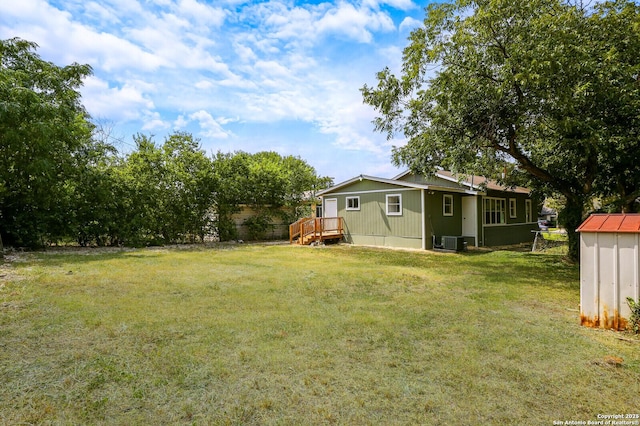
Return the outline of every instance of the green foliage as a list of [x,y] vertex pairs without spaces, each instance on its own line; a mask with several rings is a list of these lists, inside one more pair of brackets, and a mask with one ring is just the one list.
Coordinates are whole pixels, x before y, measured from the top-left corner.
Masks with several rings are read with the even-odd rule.
[[247,178],[249,173],[247,163],[249,154],[240,152],[235,154],[218,152],[213,159],[213,171],[216,184],[216,190],[213,208],[215,215],[214,224],[216,233],[221,241],[227,241],[237,239],[237,230],[231,215],[240,211],[241,207],[244,190],[247,184]]
[[89,118],[80,101],[79,89],[83,78],[91,74],[90,66],[77,64],[61,67],[42,60],[35,52],[37,45],[20,39],[0,41],[0,242],[13,246],[37,247],[61,241],[75,240],[81,245],[128,245],[135,246],[202,241],[206,235],[217,234],[221,240],[237,239],[237,231],[231,215],[240,211],[241,205],[249,205],[261,213],[247,223],[256,239],[268,231],[271,217],[283,214],[283,206],[292,211],[311,197],[310,192],[328,186],[331,179],[318,177],[314,169],[300,158],[280,155],[274,152],[221,154],[208,158],[200,147],[200,142],[189,133],[177,132],[170,134],[160,146],[149,135],[134,135],[135,149],[126,155],[120,155]]
[[119,237],[125,244],[138,245],[190,242],[203,239],[210,231],[211,222],[209,212],[214,198],[214,179],[211,161],[199,147],[199,141],[195,140],[190,134],[180,132],[169,135],[162,146],[157,146],[150,137],[138,134],[134,138],[136,149],[125,158],[117,169],[117,181],[121,182],[125,206],[119,226]]
[[244,225],[249,229],[250,240],[261,240],[265,239],[269,231],[273,230],[274,226],[272,223],[272,218],[268,214],[262,213],[263,214],[258,214],[249,218],[244,221]]
[[36,44],[15,38],[8,40],[0,41],[0,230],[6,238],[5,244],[35,247],[65,235],[70,231],[68,213],[72,201],[70,187],[82,159],[81,153],[90,146],[92,125],[88,121],[88,117],[80,102],[79,88],[83,78],[91,74],[91,68],[87,65],[74,64],[60,67],[41,59],[35,52]]
[[527,177],[531,186],[545,194],[560,193],[565,197],[565,226],[569,232],[571,254],[577,257],[577,237],[573,230],[581,223],[584,205],[592,196],[616,196],[620,209],[631,210],[635,199],[640,195],[640,86],[637,79],[640,68],[640,32],[637,25],[640,9],[634,2],[623,0],[599,3],[589,10],[560,0],[498,0],[489,2],[460,0],[450,3],[429,5],[423,27],[412,31],[409,45],[404,51],[402,74],[397,78],[388,68],[379,73],[377,88],[364,86],[362,90],[365,102],[375,107],[380,115],[375,121],[375,128],[391,137],[397,132],[403,133],[409,143],[394,150],[394,163],[408,165],[413,171],[429,174],[439,165],[460,173],[492,175],[506,163],[516,163],[517,167],[511,178]]
[[284,156],[274,152],[261,152],[254,154],[239,151],[234,153],[217,153],[213,161],[213,167],[217,185],[217,192],[215,197],[216,227],[220,239],[224,241],[237,238],[237,233],[231,216],[241,210],[243,205],[250,207],[258,212],[255,216],[245,220],[253,239],[262,239],[273,228],[272,219],[277,217],[286,222],[293,222],[299,218],[298,213],[303,210],[297,208],[312,201],[312,192],[331,186],[331,178],[319,177],[314,168],[298,157]]
[[68,234],[75,235],[78,243],[83,246],[94,244],[101,246],[117,244],[116,230],[119,219],[122,215],[121,203],[123,198],[118,189],[118,183],[114,172],[119,160],[114,147],[102,142],[96,142],[81,154],[82,160],[76,169],[77,173],[73,180],[68,183],[73,202],[68,210],[73,219],[70,223],[74,229]]
[[640,301],[636,302],[633,298],[627,296],[627,303],[631,310],[631,314],[629,320],[629,328],[636,334],[640,333]]

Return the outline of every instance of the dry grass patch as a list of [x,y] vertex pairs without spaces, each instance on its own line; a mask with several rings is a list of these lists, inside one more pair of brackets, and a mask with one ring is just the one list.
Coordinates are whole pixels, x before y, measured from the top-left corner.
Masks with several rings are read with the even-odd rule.
[[[0,423],[113,424],[549,424],[554,420],[595,420],[598,413],[633,413],[640,407],[640,356],[636,342],[617,339],[618,334],[581,328],[578,324],[578,269],[555,255],[503,252],[440,254],[369,249],[344,246],[320,248],[244,245],[226,249],[140,250],[88,254],[58,253],[32,254],[11,263],[12,275],[0,279],[0,392]],[[606,356],[624,360],[612,365]]]

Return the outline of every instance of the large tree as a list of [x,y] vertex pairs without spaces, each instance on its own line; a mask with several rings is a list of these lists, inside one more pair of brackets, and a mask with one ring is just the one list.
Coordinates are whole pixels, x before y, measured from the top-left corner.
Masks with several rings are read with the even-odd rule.
[[69,179],[73,179],[80,157],[78,153],[91,143],[92,126],[88,120],[88,116],[80,101],[79,89],[83,78],[92,72],[88,65],[73,64],[61,67],[40,58],[35,52],[36,44],[18,39],[0,40],[0,231],[6,245],[38,246],[46,242],[68,235],[70,222],[68,217],[69,205],[74,201],[70,199]]
[[167,137],[163,145],[163,155],[166,171],[167,200],[166,207],[166,220],[170,225],[166,225],[166,235],[175,241],[194,241],[196,237],[204,242],[205,235],[210,233],[212,225],[210,217],[210,211],[215,190],[215,183],[212,166],[212,162],[201,148],[200,141],[187,132],[175,132]]
[[379,73],[377,87],[362,87],[364,100],[380,113],[375,122],[376,130],[386,132],[390,138],[401,132],[408,143],[394,149],[394,163],[407,165],[416,172],[431,173],[440,166],[462,173],[490,173],[509,165],[516,170],[505,179],[525,176],[533,187],[544,193],[560,193],[567,199],[562,217],[570,237],[570,256],[578,257],[578,245],[575,230],[582,220],[585,203],[595,196],[611,197],[623,211],[629,211],[640,194],[640,9],[634,2],[622,0],[597,4],[590,8],[560,0],[460,0],[450,3],[429,5],[423,26],[412,32],[409,46],[404,50],[402,71],[397,77],[388,68]]
[[212,168],[212,162],[200,148],[200,142],[189,133],[181,132],[174,132],[167,137],[162,145],[155,144],[152,137],[140,134],[134,136],[136,148],[123,159],[112,174],[114,193],[119,193],[117,202],[121,206],[113,239],[132,245],[192,242],[198,239],[203,240],[210,230],[209,211],[213,203],[215,181]]
[[330,186],[332,181],[330,178],[317,175],[316,170],[299,157],[281,155],[275,152],[259,152],[254,154],[238,151],[234,153],[217,153],[213,161],[214,174],[216,178],[215,210],[217,233],[222,241],[237,238],[237,231],[231,215],[240,211],[242,205],[249,205],[257,213],[245,223],[249,228],[253,238],[262,238],[272,227],[273,218],[277,217],[286,222],[292,222],[309,212],[311,206],[303,202],[311,197],[311,192]]

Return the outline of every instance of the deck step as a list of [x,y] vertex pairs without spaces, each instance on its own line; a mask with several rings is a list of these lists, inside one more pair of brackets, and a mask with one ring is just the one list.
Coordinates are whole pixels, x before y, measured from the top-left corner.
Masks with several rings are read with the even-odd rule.
[[309,245],[315,242],[328,240],[341,239],[343,238],[343,234],[339,233],[329,233],[321,235],[309,235],[302,238],[299,243],[303,245]]
[[308,245],[315,242],[343,238],[344,223],[343,218],[339,217],[333,218],[305,218],[297,221],[289,226],[290,243],[296,243],[302,245]]

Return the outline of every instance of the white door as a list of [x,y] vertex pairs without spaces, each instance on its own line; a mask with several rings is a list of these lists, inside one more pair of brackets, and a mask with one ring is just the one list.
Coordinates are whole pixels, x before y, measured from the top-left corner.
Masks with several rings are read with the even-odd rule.
[[462,198],[462,232],[463,236],[471,237],[475,237],[475,245],[478,246],[477,223],[477,196],[467,196]]
[[[338,219],[337,221],[338,213],[338,203],[337,199],[333,198],[334,199],[324,199],[324,206],[323,215],[325,219],[324,224],[324,230],[328,231],[337,229],[338,225]],[[332,217],[334,219],[328,219]]]
[[326,218],[334,218],[338,216],[338,206],[337,199],[333,198],[335,199],[325,199],[325,203],[324,207],[323,216]]

